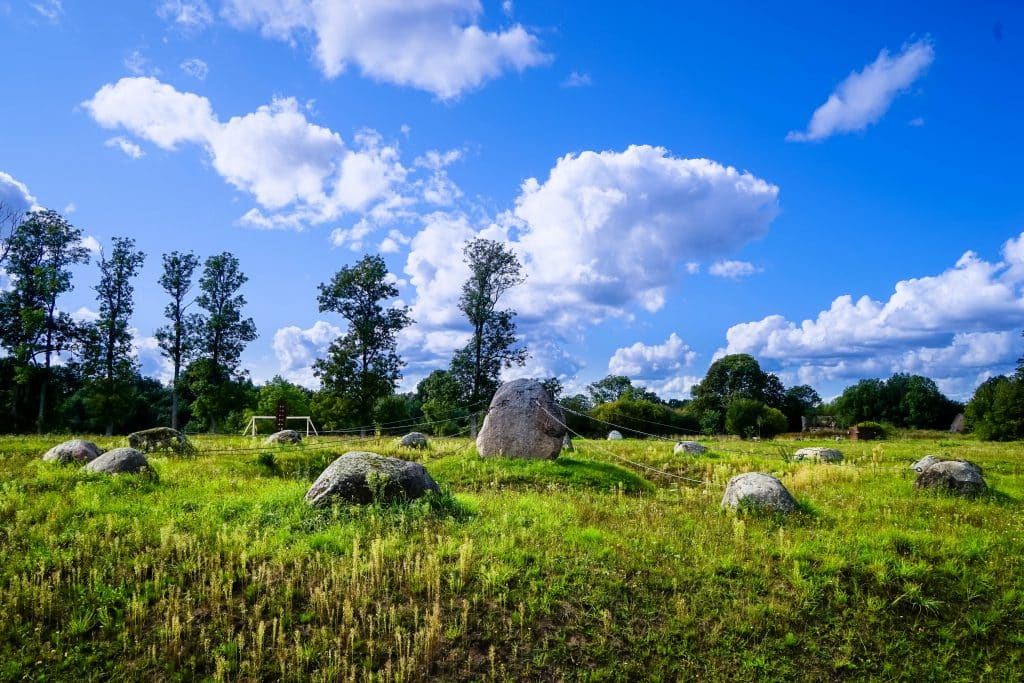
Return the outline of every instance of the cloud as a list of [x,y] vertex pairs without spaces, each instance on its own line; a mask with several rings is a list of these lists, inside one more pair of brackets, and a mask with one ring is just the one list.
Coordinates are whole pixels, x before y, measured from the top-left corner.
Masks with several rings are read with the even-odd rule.
[[608,363],[609,374],[623,375],[639,379],[663,379],[678,372],[684,368],[692,365],[698,354],[685,344],[674,331],[663,344],[647,345],[639,341],[630,346],[616,349]]
[[785,138],[789,141],[810,141],[821,140],[836,134],[862,130],[881,119],[897,95],[906,90],[924,73],[935,58],[935,50],[930,40],[926,38],[903,46],[902,51],[893,58],[885,48],[879,54],[876,60],[858,72],[853,72],[839,84],[824,104],[815,111],[805,132],[791,131]]
[[899,281],[886,302],[847,295],[837,297],[828,309],[798,325],[778,315],[732,326],[726,333],[728,345],[718,353],[747,353],[773,361],[802,382],[826,381],[887,374],[898,371],[915,372],[946,381],[1011,368],[1019,352],[1019,330],[1024,324],[1024,233],[1004,243],[1001,262],[991,263],[968,251],[950,268],[937,275]]
[[182,62],[178,67],[186,74],[200,81],[205,81],[209,72],[209,68],[206,62],[198,58],[191,58]]
[[486,32],[476,24],[484,11],[479,0],[420,0],[416,2],[384,2],[366,3],[350,0],[327,2],[312,0],[227,0],[222,14],[237,28],[257,28],[263,36],[292,43],[308,35],[315,37],[314,61],[328,78],[338,77],[349,64],[356,64],[364,75],[385,82],[425,90],[442,99],[450,99],[476,88],[510,70],[519,71],[548,62],[550,58],[540,50],[538,39],[518,24],[501,31]]
[[160,69],[150,65],[148,58],[145,57],[140,50],[135,49],[121,61],[123,65],[130,73],[137,76],[148,75],[159,75]]
[[278,329],[273,336],[273,348],[279,364],[279,374],[286,379],[310,388],[319,388],[319,382],[313,371],[313,364],[316,359],[324,356],[330,344],[343,333],[342,329],[325,321],[318,321],[309,328],[303,329],[297,326],[289,326]]
[[397,145],[385,143],[379,134],[370,130],[359,131],[348,146],[337,132],[309,121],[303,107],[294,98],[280,97],[250,113],[221,121],[207,98],[177,89],[151,77],[130,77],[104,86],[83,106],[102,127],[124,130],[169,151],[187,142],[199,145],[208,153],[214,169],[232,186],[253,196],[260,207],[248,210],[240,219],[244,224],[269,229],[300,229],[306,225],[331,221],[349,212],[361,213],[376,226],[406,215],[410,203],[448,203],[461,194],[448,180],[443,167],[455,160],[450,154],[438,156],[437,162],[425,163],[417,178],[410,178],[410,171],[401,162]]
[[213,22],[213,16],[205,0],[186,1],[182,0],[166,0],[157,7],[157,13],[160,18],[171,23],[180,30],[187,32],[194,32],[203,30]]
[[91,235],[86,235],[79,240],[79,244],[93,254],[96,255],[100,254],[102,248],[97,238]]
[[14,221],[19,221],[26,211],[42,209],[36,198],[31,194],[27,186],[7,173],[0,171],[0,224],[5,224]]
[[31,7],[41,16],[52,23],[59,22],[64,12],[63,6],[61,0],[45,0],[44,2],[38,3],[31,3]]
[[753,275],[761,270],[749,262],[732,260],[722,260],[714,262],[710,267],[708,271],[712,276],[731,279],[739,279]]
[[654,312],[663,307],[667,289],[675,283],[688,262],[732,252],[765,233],[778,210],[778,187],[750,175],[705,159],[680,159],[657,147],[633,146],[621,152],[585,152],[560,158],[544,182],[532,178],[524,182],[514,208],[491,221],[475,222],[459,211],[436,212],[424,217],[421,229],[412,238],[404,270],[416,292],[411,307],[417,326],[407,345],[417,350],[434,333],[434,362],[446,363],[452,351],[465,343],[468,330],[456,304],[469,271],[461,257],[462,245],[477,236],[505,242],[521,261],[526,281],[508,292],[500,304],[518,311],[517,326],[532,353],[534,366],[552,369],[581,366],[580,360],[555,350],[580,344],[584,329],[611,318],[629,319],[639,310]]
[[576,71],[572,71],[566,79],[562,81],[561,86],[564,88],[573,88],[590,86],[592,83],[592,79],[589,73],[583,73]]
[[110,148],[115,148],[120,150],[131,159],[138,159],[144,157],[145,153],[140,146],[121,136],[117,136],[107,140],[103,145]]

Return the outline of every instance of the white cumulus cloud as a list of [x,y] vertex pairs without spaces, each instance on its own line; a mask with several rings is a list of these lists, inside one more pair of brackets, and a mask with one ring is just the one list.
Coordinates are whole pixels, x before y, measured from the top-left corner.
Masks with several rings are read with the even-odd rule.
[[42,208],[31,193],[26,185],[7,173],[0,171],[0,223],[7,224],[18,222],[25,212]]
[[683,369],[692,365],[698,354],[691,349],[674,331],[663,344],[648,345],[638,341],[630,346],[616,349],[608,363],[609,374],[623,375],[639,379],[661,379],[677,374]]
[[356,64],[363,74],[381,81],[425,90],[443,99],[453,98],[511,70],[518,71],[548,62],[550,58],[540,50],[538,38],[518,24],[500,31],[484,31],[477,23],[484,11],[479,0],[419,0],[412,2],[392,0],[368,3],[357,0],[226,0],[223,13],[231,23],[240,28],[257,28],[264,37],[295,43],[296,39],[309,35],[315,39],[315,61],[327,78],[337,77],[350,64]]
[[325,321],[318,321],[305,330],[297,326],[289,326],[278,329],[273,336],[273,348],[279,364],[279,373],[284,378],[310,388],[318,388],[319,382],[313,372],[313,364],[317,358],[324,356],[331,342],[343,333],[342,329]]
[[139,145],[121,136],[117,136],[109,139],[103,145],[107,147],[118,149],[131,159],[138,159],[144,157],[145,153]]
[[791,131],[786,139],[790,141],[812,141],[824,139],[838,133],[859,131],[876,122],[886,113],[896,96],[910,87],[927,69],[935,59],[935,51],[930,39],[922,39],[904,46],[900,53],[892,57],[886,48],[880,52],[876,60],[859,71],[853,72],[839,84],[823,105],[814,112],[806,131]]
[[[187,142],[199,145],[208,153],[214,170],[236,188],[252,195],[259,205],[244,213],[242,222],[255,227],[300,229],[306,225],[334,220],[347,212],[363,213],[375,226],[405,215],[410,203],[449,203],[461,193],[449,183],[443,169],[459,156],[439,155],[436,162],[420,164],[417,178],[402,163],[397,145],[385,143],[377,132],[362,129],[348,145],[337,132],[309,121],[305,108],[292,97],[280,97],[250,113],[220,120],[207,98],[177,89],[152,77],[130,77],[104,86],[83,106],[102,127],[124,130],[169,151]],[[120,136],[111,143],[132,156],[138,145]]]
[[732,326],[727,332],[727,346],[718,353],[746,353],[774,361],[802,382],[826,381],[857,377],[885,375],[892,372],[914,372],[950,381],[997,368],[1010,368],[1019,353],[1019,330],[1024,323],[1024,233],[1004,243],[1001,262],[991,263],[968,251],[950,268],[939,274],[897,282],[889,299],[883,302],[866,297],[839,296],[814,318],[797,324],[778,315]]
[[708,272],[713,276],[731,279],[739,279],[750,276],[761,271],[761,270],[749,262],[733,260],[721,260],[715,262],[709,267]]
[[201,59],[197,58],[191,58],[182,62],[178,67],[186,74],[201,81],[205,81],[209,72],[209,68],[207,63]]

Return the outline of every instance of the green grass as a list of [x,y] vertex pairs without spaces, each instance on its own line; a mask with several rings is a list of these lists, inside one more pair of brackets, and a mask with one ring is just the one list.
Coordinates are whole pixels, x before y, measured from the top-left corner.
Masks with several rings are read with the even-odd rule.
[[[963,437],[914,434],[912,439],[869,443],[705,441],[711,451],[703,456],[674,456],[670,441],[578,442],[576,452],[552,462],[479,459],[469,440],[435,439],[427,451],[400,450],[394,437],[340,442],[313,438],[298,446],[267,447],[243,437],[196,437],[196,458],[151,457],[158,478],[96,475],[39,461],[39,456],[63,437],[3,438],[0,448],[0,680],[566,680],[1016,680],[1024,664],[1024,444],[983,444]],[[309,508],[301,498],[322,468],[346,450],[368,450],[422,461],[446,492],[439,497],[393,506]],[[981,464],[994,493],[971,501],[915,491],[909,463],[928,453],[967,458]],[[801,513],[787,518],[725,513],[718,506],[727,479],[753,469],[779,476],[801,504]],[[843,466],[790,462],[787,455],[806,445],[836,445],[848,456]],[[96,439],[103,449],[123,445],[123,439]]]

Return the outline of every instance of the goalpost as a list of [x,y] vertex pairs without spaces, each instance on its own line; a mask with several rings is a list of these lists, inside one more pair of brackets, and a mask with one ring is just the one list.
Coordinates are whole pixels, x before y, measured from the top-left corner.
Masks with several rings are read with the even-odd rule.
[[[275,421],[279,418],[275,416],[252,416],[247,426],[243,432],[243,435],[249,435],[256,436],[256,420],[268,420]],[[287,416],[285,420],[301,420],[305,421],[305,428],[307,437],[312,433],[317,436],[319,435],[310,417],[308,416]]]

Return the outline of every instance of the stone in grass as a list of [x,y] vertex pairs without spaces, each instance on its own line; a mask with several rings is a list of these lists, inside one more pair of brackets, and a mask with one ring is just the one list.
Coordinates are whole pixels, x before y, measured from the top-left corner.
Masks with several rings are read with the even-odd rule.
[[793,457],[794,461],[810,460],[827,463],[840,462],[844,459],[841,451],[825,447],[809,447],[797,450]]
[[562,449],[564,436],[567,432],[562,412],[547,390],[537,380],[519,379],[504,383],[494,395],[476,441],[477,451],[481,457],[501,457],[539,459],[556,459]]
[[721,503],[721,507],[730,507],[736,509],[754,509],[785,513],[795,512],[798,504],[779,479],[767,474],[759,472],[752,472],[738,475],[730,479]]
[[145,453],[157,451],[167,451],[179,454],[190,454],[194,452],[193,446],[183,433],[169,427],[157,427],[133,433],[128,436],[129,446]]
[[268,436],[264,443],[267,444],[297,444],[301,442],[302,438],[301,434],[298,431],[287,429],[275,433]]
[[80,439],[73,439],[57,445],[46,452],[42,457],[44,461],[62,464],[77,463],[87,463],[100,456],[101,451],[94,443]]
[[574,452],[574,447],[570,435],[567,431],[563,438],[562,447],[562,452]]
[[926,488],[942,490],[959,496],[975,496],[986,492],[988,488],[982,476],[981,469],[973,463],[963,460],[949,460],[932,463],[919,472],[914,484],[915,488]]
[[417,432],[410,432],[401,438],[399,445],[405,447],[417,449],[426,449],[428,445],[427,437],[423,433]]
[[607,440],[622,440],[623,436],[620,432],[616,430],[611,430],[607,436]]
[[706,452],[707,448],[698,442],[694,441],[677,441],[672,452],[675,454],[693,454],[698,455]]
[[88,471],[110,474],[137,473],[150,467],[144,454],[137,449],[125,447],[126,448],[116,448],[101,455],[87,464],[85,468]]
[[923,472],[928,467],[941,461],[936,455],[927,455],[922,458],[909,467],[919,473]]
[[340,456],[325,469],[312,485],[305,496],[305,500],[312,506],[325,506],[335,502],[366,504],[376,501],[383,502],[418,498],[432,492],[439,492],[440,488],[421,464],[368,452],[353,451]]

